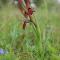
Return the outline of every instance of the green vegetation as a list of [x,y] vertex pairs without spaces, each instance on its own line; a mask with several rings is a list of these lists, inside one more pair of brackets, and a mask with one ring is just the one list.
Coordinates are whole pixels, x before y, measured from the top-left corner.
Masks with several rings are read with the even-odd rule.
[[[3,48],[4,50],[8,50],[9,53],[8,54],[0,55],[0,60],[60,60],[60,12],[55,9],[56,8],[52,9],[53,8],[48,9],[48,6],[46,2],[43,3],[45,4],[43,4],[38,8],[37,9],[33,16],[33,20],[35,21],[37,25],[37,30],[32,24],[28,24],[26,29],[27,30],[23,31],[22,26],[23,21],[23,17],[18,10],[18,9],[11,5],[6,6],[0,10],[0,48]],[[23,35],[25,32],[25,37]],[[24,39],[22,38],[24,37]],[[50,6],[51,8],[51,5]]]

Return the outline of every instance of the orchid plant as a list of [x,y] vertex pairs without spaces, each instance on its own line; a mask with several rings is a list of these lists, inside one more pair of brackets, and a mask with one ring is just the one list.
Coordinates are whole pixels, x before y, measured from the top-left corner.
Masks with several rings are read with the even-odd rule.
[[26,24],[32,22],[36,28],[36,24],[32,19],[32,15],[34,11],[33,10],[31,7],[31,0],[18,0],[18,5],[19,9],[24,16],[25,18],[24,24],[23,25],[23,29],[27,28],[26,27]]

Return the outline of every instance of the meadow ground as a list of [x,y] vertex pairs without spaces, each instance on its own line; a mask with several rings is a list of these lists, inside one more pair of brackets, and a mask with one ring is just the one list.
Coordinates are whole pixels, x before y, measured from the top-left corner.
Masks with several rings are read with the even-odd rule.
[[[26,29],[27,30],[23,31],[22,26],[23,21],[22,21],[24,18],[20,13],[18,9],[17,9],[12,6],[8,7],[10,6],[6,7],[5,7],[0,10],[0,50],[1,48],[8,51],[8,53],[4,54],[0,54],[0,60],[60,60],[60,13],[55,10],[54,11],[50,11],[45,7],[46,8],[41,7],[38,9],[36,11],[33,16],[33,20],[35,21],[37,25],[37,29],[36,30],[34,26],[31,25],[33,24],[28,24]],[[22,34],[25,33],[25,37],[23,40]]]

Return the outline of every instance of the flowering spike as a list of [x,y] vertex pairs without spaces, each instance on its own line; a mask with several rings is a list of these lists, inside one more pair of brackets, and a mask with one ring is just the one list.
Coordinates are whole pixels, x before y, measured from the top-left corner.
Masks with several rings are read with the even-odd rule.
[[[23,14],[25,18],[27,18],[28,21],[28,16],[30,20],[32,20],[31,17],[31,16],[33,13],[33,11],[30,5],[31,1],[32,0],[18,0],[18,5],[21,12]],[[23,27],[24,30],[26,26],[26,22],[24,22]],[[32,23],[33,23],[34,22],[32,22]]]

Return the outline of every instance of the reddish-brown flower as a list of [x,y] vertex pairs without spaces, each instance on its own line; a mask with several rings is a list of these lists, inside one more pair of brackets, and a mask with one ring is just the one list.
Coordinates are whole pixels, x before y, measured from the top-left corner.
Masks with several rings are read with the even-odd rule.
[[18,0],[18,3],[21,4],[22,4],[23,1],[22,0]]

